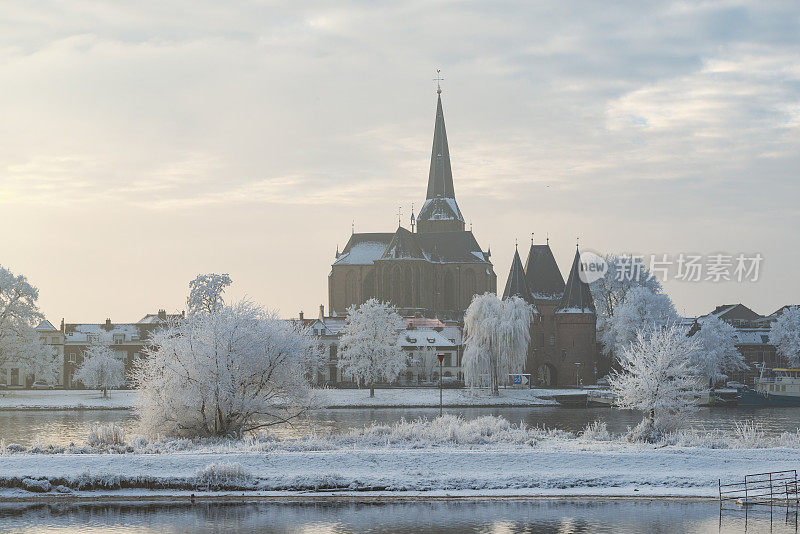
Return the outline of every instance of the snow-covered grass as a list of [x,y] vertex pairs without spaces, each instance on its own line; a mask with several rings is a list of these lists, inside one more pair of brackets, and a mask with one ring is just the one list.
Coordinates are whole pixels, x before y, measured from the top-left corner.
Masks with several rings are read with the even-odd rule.
[[87,440],[87,445],[94,447],[101,447],[125,445],[125,431],[115,424],[100,425],[96,424],[91,426]]
[[487,416],[469,420],[447,415],[431,420],[401,421],[392,425],[374,425],[331,436],[281,440],[265,433],[242,440],[214,439],[193,440],[177,439],[147,440],[137,435],[124,438],[111,427],[93,430],[85,445],[62,447],[42,445],[24,447],[0,443],[0,496],[92,491],[106,493],[124,489],[143,494],[162,490],[277,492],[340,491],[396,491],[474,495],[493,494],[539,495],[578,494],[633,495],[714,495],[717,479],[738,480],[745,474],[791,468],[800,461],[800,431],[768,438],[755,423],[741,424],[733,434],[693,429],[673,433],[658,444],[631,442],[625,434],[611,435],[602,422],[591,423],[579,434],[512,423],[500,417]]
[[[42,391],[22,390],[0,391],[0,410],[60,410],[83,409],[132,409],[139,398],[136,390],[117,390],[108,392],[108,398],[103,398],[101,392],[84,390],[46,390]],[[439,407],[439,390],[435,388],[393,388],[391,389],[377,389],[374,398],[369,398],[369,389],[314,389],[314,395],[317,406],[330,408],[421,407]],[[519,406],[553,405],[557,403],[551,398],[553,394],[576,392],[569,389],[501,389],[499,397],[493,397],[481,391],[473,393],[466,389],[444,389],[443,394],[443,402],[446,407]]]
[[84,409],[130,409],[134,404],[138,395],[136,391],[130,390],[108,390],[108,398],[103,398],[102,392],[95,390],[5,390],[0,392],[0,410],[61,410]]

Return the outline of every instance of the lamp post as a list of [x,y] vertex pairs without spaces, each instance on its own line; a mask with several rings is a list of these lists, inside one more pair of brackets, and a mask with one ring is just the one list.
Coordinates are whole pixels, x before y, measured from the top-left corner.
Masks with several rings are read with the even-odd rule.
[[439,361],[440,367],[439,378],[440,400],[440,418],[442,415],[443,410],[442,391],[442,379],[443,363],[445,355],[441,353],[437,355]]

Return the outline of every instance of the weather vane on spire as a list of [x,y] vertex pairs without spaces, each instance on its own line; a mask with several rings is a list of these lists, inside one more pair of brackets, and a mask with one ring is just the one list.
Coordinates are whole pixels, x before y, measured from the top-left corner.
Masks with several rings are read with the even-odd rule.
[[437,82],[437,94],[441,94],[442,92],[440,84],[440,82],[444,80],[444,78],[440,76],[441,70],[442,69],[438,69],[436,70],[437,74],[437,77],[433,80]]

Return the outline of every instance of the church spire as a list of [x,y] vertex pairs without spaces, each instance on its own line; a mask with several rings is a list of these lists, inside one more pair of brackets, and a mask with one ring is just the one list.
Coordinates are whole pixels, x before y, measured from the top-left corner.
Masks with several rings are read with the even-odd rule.
[[455,200],[449,149],[442,106],[441,91],[439,83],[441,79],[439,70],[437,72],[437,102],[434,133],[426,200],[417,218],[417,229],[418,233],[453,231],[465,231],[465,221]]
[[440,197],[455,199],[449,150],[443,113],[441,95],[437,95],[437,104],[433,142],[431,157],[427,194],[426,198],[429,199]]

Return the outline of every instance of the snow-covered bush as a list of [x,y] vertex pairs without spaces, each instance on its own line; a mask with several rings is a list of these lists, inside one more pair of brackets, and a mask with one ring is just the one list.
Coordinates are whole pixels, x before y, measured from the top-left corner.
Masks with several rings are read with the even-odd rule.
[[601,333],[601,338],[606,354],[613,352],[618,358],[625,348],[636,340],[638,333],[649,329],[656,330],[677,322],[678,316],[671,299],[664,293],[654,293],[649,287],[633,287],[627,291],[625,298],[616,308],[613,317],[609,317]]
[[698,372],[691,364],[699,345],[697,339],[687,337],[680,327],[670,324],[662,328],[649,328],[644,331],[639,331],[635,342],[625,348],[619,356],[621,369],[610,376],[610,387],[617,396],[617,405],[621,408],[635,409],[646,413],[645,421],[628,433],[633,440],[657,441],[665,434],[674,429],[679,420],[677,416],[688,411],[698,403],[703,388],[697,376]]
[[92,447],[99,447],[125,445],[126,439],[125,431],[117,425],[113,424],[93,424],[90,428],[87,438],[87,444]]
[[735,437],[738,442],[739,448],[761,448],[767,446],[768,440],[761,424],[753,421],[735,421]]
[[509,375],[522,372],[526,362],[528,346],[530,341],[530,328],[534,310],[527,302],[516,296],[501,301],[494,293],[485,293],[474,298],[465,313],[464,321],[465,347],[463,358],[464,375],[467,385],[474,388],[480,385],[482,376],[488,376],[488,385],[492,395],[499,395],[499,384],[506,381]]
[[197,472],[196,478],[199,483],[213,487],[235,484],[236,485],[246,483],[252,479],[252,475],[243,468],[242,465],[236,462],[219,462],[209,464]]
[[125,370],[123,361],[115,357],[110,348],[106,345],[94,344],[87,348],[84,355],[84,360],[74,373],[74,380],[79,381],[88,388],[101,390],[106,398],[108,389],[125,385]]
[[734,327],[715,316],[708,316],[699,322],[700,330],[693,335],[699,341],[699,349],[695,351],[692,363],[697,369],[706,384],[712,385],[727,378],[726,373],[747,368],[744,358],[735,345],[735,336],[736,332]]
[[407,355],[400,343],[400,334],[405,327],[405,322],[392,306],[372,298],[358,306],[348,307],[346,320],[339,343],[339,353],[338,366],[343,376],[353,376],[361,384],[366,384],[370,389],[370,397],[374,397],[374,384],[381,379],[391,382],[408,367]]
[[318,361],[320,354],[316,343],[308,331],[300,325],[279,319],[276,315],[247,301],[224,307],[216,313],[190,315],[184,320],[171,324],[153,336],[146,358],[139,360],[136,370],[136,382],[140,390],[138,412],[143,431],[146,435],[193,436],[222,436],[241,437],[243,433],[292,420],[311,408],[311,389],[306,374]]
[[222,295],[227,287],[231,285],[232,281],[228,274],[224,274],[209,273],[199,275],[189,283],[190,291],[187,301],[187,307],[189,314],[202,313],[215,313],[222,309],[224,302]]
[[800,366],[800,307],[796,306],[791,306],[782,313],[775,323],[772,324],[770,334],[770,342],[777,346],[777,351],[793,366]]
[[587,440],[596,441],[609,441],[613,438],[608,430],[606,423],[602,421],[595,421],[587,424],[581,432],[581,437]]

